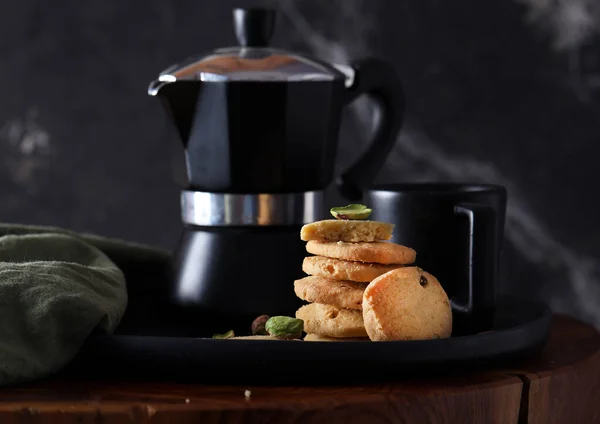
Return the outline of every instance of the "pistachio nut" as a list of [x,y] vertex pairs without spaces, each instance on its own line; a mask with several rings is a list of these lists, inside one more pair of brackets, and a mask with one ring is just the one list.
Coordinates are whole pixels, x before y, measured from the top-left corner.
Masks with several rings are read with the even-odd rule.
[[252,335],[268,335],[268,333],[265,328],[266,322],[271,318],[267,315],[260,315],[252,322],[251,329]]
[[269,318],[265,325],[266,330],[270,336],[285,339],[293,339],[300,338],[302,334],[304,326],[304,321],[300,319],[284,316],[277,316]]
[[373,210],[362,204],[351,204],[341,207],[335,207],[330,209],[330,213],[337,219],[344,220],[363,220],[368,218]]
[[230,330],[225,333],[221,334],[215,334],[211,337],[214,339],[226,339],[235,337],[234,331],[232,330]]

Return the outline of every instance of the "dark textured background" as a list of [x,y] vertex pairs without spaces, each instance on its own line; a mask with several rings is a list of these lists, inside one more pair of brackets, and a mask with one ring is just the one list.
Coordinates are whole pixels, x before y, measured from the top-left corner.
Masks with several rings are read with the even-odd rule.
[[[403,79],[408,98],[408,116],[405,130],[379,179],[389,181],[422,181],[431,180],[489,182],[507,185],[510,194],[502,288],[548,301],[556,310],[571,312],[600,327],[600,234],[596,220],[600,212],[597,165],[600,148],[600,45],[596,34],[599,11],[596,1],[544,2],[540,0],[465,0],[459,3],[435,1],[304,0],[279,2],[282,11],[274,45],[311,52],[327,60],[339,62],[366,55],[379,55],[395,64]],[[172,177],[168,141],[172,134],[157,100],[146,96],[147,85],[162,69],[188,55],[235,42],[231,28],[231,7],[251,2],[180,0],[147,0],[143,2],[39,0],[0,3],[0,221],[55,225],[172,248],[180,230],[178,188]],[[346,113],[341,140],[340,166],[347,165],[365,143],[370,104],[362,100]]]

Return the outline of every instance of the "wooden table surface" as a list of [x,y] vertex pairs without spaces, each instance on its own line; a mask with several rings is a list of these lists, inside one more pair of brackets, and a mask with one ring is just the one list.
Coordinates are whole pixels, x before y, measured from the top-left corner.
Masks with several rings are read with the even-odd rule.
[[58,380],[0,389],[0,424],[45,423],[100,423],[109,424],[132,423],[334,423],[472,423],[555,424],[600,423],[600,334],[591,327],[569,317],[555,316],[550,341],[540,355],[515,369],[498,369],[465,376],[351,387],[263,387],[182,385],[147,382],[70,381]]

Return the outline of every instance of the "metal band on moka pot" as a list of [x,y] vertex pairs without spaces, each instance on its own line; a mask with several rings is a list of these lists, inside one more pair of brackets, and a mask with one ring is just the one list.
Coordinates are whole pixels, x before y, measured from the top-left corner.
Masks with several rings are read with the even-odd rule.
[[217,193],[183,190],[181,194],[181,203],[182,219],[184,223],[189,225],[222,227],[231,226],[267,226],[300,225],[322,219],[323,191],[317,191],[294,193],[270,194],[241,194]]

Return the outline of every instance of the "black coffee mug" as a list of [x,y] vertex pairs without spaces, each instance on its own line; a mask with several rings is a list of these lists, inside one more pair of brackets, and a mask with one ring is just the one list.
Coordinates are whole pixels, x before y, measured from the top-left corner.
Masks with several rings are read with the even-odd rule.
[[373,211],[370,219],[395,224],[392,241],[415,249],[417,253],[416,265],[435,276],[447,293],[451,301],[453,312],[453,335],[472,334],[492,329],[496,298],[499,262],[503,239],[507,195],[505,187],[495,185],[440,183],[414,183],[410,184],[390,184],[375,186],[365,192],[365,202]]

